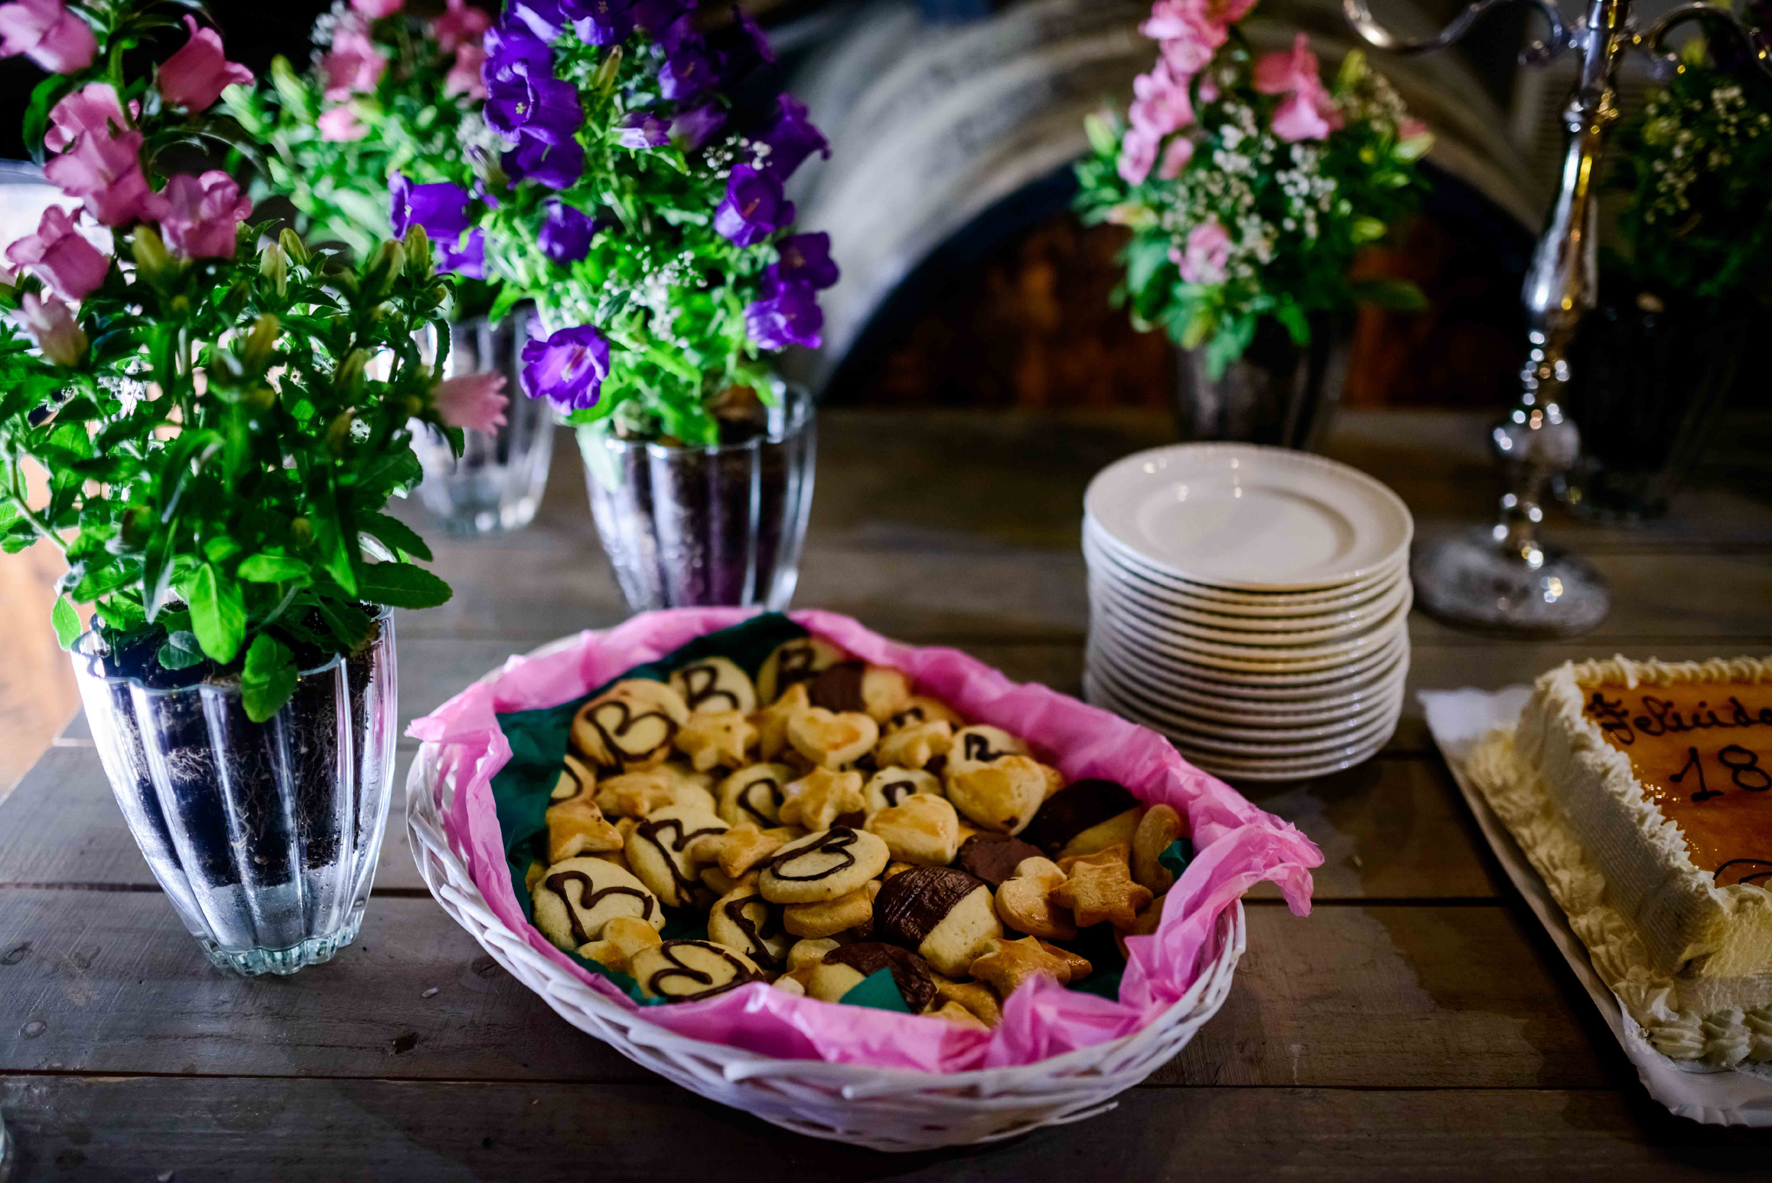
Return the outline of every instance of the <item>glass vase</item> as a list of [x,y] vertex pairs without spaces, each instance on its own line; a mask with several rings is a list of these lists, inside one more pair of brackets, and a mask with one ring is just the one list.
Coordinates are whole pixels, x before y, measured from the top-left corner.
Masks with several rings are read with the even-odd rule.
[[397,727],[393,616],[386,612],[377,619],[377,635],[363,650],[300,672],[293,698],[263,724],[248,720],[238,684],[190,680],[185,672],[123,673],[94,632],[80,638],[71,655],[96,747],[129,829],[176,912],[214,965],[246,975],[287,974],[328,960],[357,935],[373,881],[388,813]]
[[592,514],[626,603],[634,611],[686,606],[758,605],[774,611],[785,608],[793,596],[813,489],[816,440],[812,399],[802,388],[787,386],[760,429],[744,440],[705,447],[690,447],[617,439],[597,423],[578,429]]
[[527,309],[517,309],[497,324],[479,316],[450,324],[451,347],[442,376],[449,377],[492,371],[506,375],[506,424],[493,433],[464,430],[464,453],[457,459],[442,435],[429,427],[414,432],[414,445],[425,474],[417,496],[446,533],[458,538],[520,529],[534,519],[546,484],[553,450],[554,413],[546,400],[526,398],[521,392],[520,359],[531,317]]
[[1216,379],[1210,375],[1204,348],[1178,352],[1175,410],[1180,432],[1184,440],[1249,442],[1312,451],[1321,446],[1340,400],[1350,357],[1349,324],[1334,317],[1313,318],[1310,344],[1295,345],[1283,327],[1264,317],[1249,348]]

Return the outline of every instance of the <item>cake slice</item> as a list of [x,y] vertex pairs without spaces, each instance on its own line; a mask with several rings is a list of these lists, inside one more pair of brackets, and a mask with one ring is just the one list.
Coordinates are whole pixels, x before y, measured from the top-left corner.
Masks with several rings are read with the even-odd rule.
[[1473,752],[1467,770],[1547,883],[1599,970],[1658,1050],[1676,1060],[1700,1060],[1716,1068],[1772,1059],[1772,777],[1772,662],[1746,658],[1686,664],[1617,659],[1567,664],[1540,677],[1514,731],[1494,732]]

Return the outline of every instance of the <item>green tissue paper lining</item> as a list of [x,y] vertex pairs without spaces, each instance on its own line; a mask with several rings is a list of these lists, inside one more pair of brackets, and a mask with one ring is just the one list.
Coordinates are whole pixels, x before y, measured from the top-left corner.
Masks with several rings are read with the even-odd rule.
[[[511,760],[492,777],[491,785],[514,891],[526,917],[533,923],[532,903],[526,881],[528,868],[533,861],[546,861],[547,832],[545,815],[564,763],[572,721],[579,708],[617,682],[635,677],[666,682],[672,673],[686,664],[711,656],[726,656],[754,679],[770,653],[782,643],[808,635],[807,630],[778,613],[762,614],[735,626],[696,638],[656,661],[638,665],[575,700],[552,707],[497,714],[498,723],[511,749]],[[706,939],[705,918],[667,907],[663,939]],[[606,977],[643,1006],[663,1001],[644,997],[634,979],[587,960],[570,951],[562,951],[579,966]]]
[[883,968],[870,975],[843,995],[839,1001],[843,1003],[902,1013],[911,1013],[905,1002],[889,968]]
[[1158,855],[1158,863],[1178,879],[1182,873],[1194,856],[1194,849],[1189,837],[1180,837],[1175,840]]

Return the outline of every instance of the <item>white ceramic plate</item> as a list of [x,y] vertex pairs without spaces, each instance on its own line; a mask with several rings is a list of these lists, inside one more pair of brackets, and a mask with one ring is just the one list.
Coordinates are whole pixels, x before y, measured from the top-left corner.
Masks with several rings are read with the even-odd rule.
[[1160,699],[1117,680],[1109,670],[1091,670],[1092,677],[1107,693],[1135,708],[1142,715],[1183,731],[1219,739],[1240,741],[1287,749],[1361,732],[1385,713],[1399,710],[1403,694],[1403,681],[1397,679],[1386,691],[1338,717],[1310,724],[1261,719],[1248,723],[1238,723],[1187,710],[1166,699]]
[[1333,693],[1344,693],[1366,684],[1374,674],[1408,653],[1407,631],[1401,628],[1391,646],[1334,669],[1299,673],[1248,673],[1201,666],[1136,646],[1117,633],[1103,628],[1092,628],[1088,641],[1108,662],[1149,672],[1153,677],[1170,680],[1201,693],[1232,693],[1268,701],[1310,699]]
[[1361,726],[1328,736],[1294,742],[1255,739],[1235,740],[1220,737],[1214,733],[1162,719],[1116,692],[1111,686],[1089,676],[1084,686],[1091,700],[1106,704],[1127,719],[1157,729],[1185,750],[1196,750],[1247,760],[1290,760],[1340,758],[1362,747],[1381,734],[1387,736],[1393,731],[1401,708],[1401,695],[1386,709],[1361,722]]
[[1191,664],[1230,672],[1259,674],[1321,671],[1349,664],[1362,654],[1376,651],[1389,643],[1397,632],[1406,629],[1407,604],[1401,605],[1390,616],[1349,638],[1318,645],[1294,647],[1259,647],[1232,645],[1188,637],[1159,626],[1147,624],[1109,603],[1097,600],[1091,602],[1091,622],[1124,638],[1138,649]]
[[1407,582],[1401,570],[1387,582],[1380,582],[1350,605],[1319,612],[1300,611],[1294,614],[1240,615],[1235,610],[1238,606],[1201,599],[1163,587],[1115,565],[1090,559],[1087,566],[1090,578],[1108,586],[1125,599],[1159,615],[1199,626],[1245,633],[1296,633],[1341,626],[1353,627],[1384,614]]
[[1349,466],[1307,453],[1253,445],[1196,443],[1154,449],[1124,458],[1095,475],[1085,494],[1085,508],[1113,540],[1178,578],[1235,591],[1296,591],[1342,585],[1393,567],[1405,557],[1414,526],[1405,504],[1385,485]]
[[1087,517],[1083,534],[1086,554],[1179,594],[1211,602],[1213,611],[1261,616],[1311,614],[1355,604],[1407,572],[1407,555],[1357,581],[1295,593],[1234,591],[1181,579],[1156,567],[1112,539]]
[[1287,620],[1261,620],[1256,631],[1222,627],[1221,622],[1235,618],[1215,617],[1176,608],[1148,598],[1141,598],[1136,592],[1090,573],[1089,591],[1145,623],[1155,625],[1190,638],[1246,646],[1294,647],[1319,644],[1349,637],[1378,624],[1404,602],[1410,586],[1402,581],[1374,601],[1375,611],[1316,618],[1292,618],[1292,621],[1322,619],[1330,622],[1312,627],[1286,628]]
[[1364,763],[1376,755],[1387,741],[1386,737],[1344,757],[1322,762],[1310,760],[1277,762],[1243,761],[1213,757],[1203,754],[1187,757],[1198,767],[1227,781],[1238,783],[1268,783],[1301,781],[1334,774]]
[[1400,659],[1365,686],[1353,691],[1300,702],[1269,702],[1248,700],[1229,692],[1205,693],[1174,688],[1142,674],[1101,660],[1092,660],[1089,669],[1098,676],[1134,691],[1154,702],[1166,704],[1183,713],[1222,723],[1252,726],[1294,727],[1330,723],[1353,716],[1400,688],[1407,679],[1408,664]]

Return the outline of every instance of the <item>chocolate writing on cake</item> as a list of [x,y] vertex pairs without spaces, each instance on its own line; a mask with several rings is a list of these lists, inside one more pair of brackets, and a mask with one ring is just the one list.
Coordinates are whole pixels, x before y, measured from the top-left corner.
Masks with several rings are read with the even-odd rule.
[[1658,736],[1704,730],[1772,726],[1772,706],[1749,708],[1733,694],[1718,708],[1701,699],[1694,707],[1683,710],[1668,700],[1653,695],[1641,694],[1636,712],[1625,705],[1624,697],[1608,700],[1600,690],[1595,690],[1586,705],[1587,710],[1601,728],[1622,745],[1631,746],[1639,735]]

